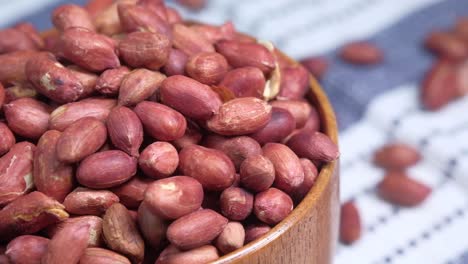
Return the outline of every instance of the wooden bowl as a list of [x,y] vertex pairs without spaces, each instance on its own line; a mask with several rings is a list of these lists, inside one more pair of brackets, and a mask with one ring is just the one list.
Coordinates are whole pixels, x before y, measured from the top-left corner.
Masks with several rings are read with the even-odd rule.
[[[332,263],[333,255],[338,236],[339,214],[339,172],[338,161],[334,161],[323,166],[314,185],[311,190],[303,200],[292,212],[288,217],[278,224],[269,232],[256,240],[233,252],[211,263],[215,264],[233,263],[240,264],[291,264],[314,263],[321,264]],[[320,115],[322,132],[326,134],[338,145],[338,130],[335,115],[331,105],[326,95],[314,77],[310,76],[310,91],[309,100],[318,110]],[[298,63],[283,54],[280,55],[291,62]]]
[[[266,234],[258,239],[231,253],[226,255],[212,263],[217,264],[231,263],[242,264],[290,264],[313,263],[321,264],[332,263],[334,249],[338,236],[339,212],[340,205],[339,200],[339,174],[338,161],[334,161],[323,166],[313,187],[309,193],[290,215]],[[318,110],[321,120],[321,130],[326,134],[338,145],[338,132],[335,114],[327,97],[317,81],[310,74],[310,87],[309,100]],[[50,30],[42,33],[43,37],[57,34],[57,30]],[[293,63],[298,63],[284,54],[280,53],[283,58]],[[188,24],[201,24],[197,22],[188,22]]]

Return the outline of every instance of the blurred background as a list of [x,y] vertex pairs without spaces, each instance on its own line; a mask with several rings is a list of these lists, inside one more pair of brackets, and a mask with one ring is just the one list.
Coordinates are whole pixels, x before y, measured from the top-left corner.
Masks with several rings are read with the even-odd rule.
[[[203,8],[197,11],[181,6],[173,1],[168,1],[169,5],[176,7],[185,17],[216,24],[232,21],[238,30],[272,42],[286,53],[299,60],[322,55],[328,62],[328,69],[320,81],[331,101],[337,114],[340,128],[341,174],[341,201],[353,200],[361,213],[362,227],[362,239],[349,246],[339,245],[335,263],[468,263],[468,199],[468,98],[461,97],[435,111],[429,111],[421,106],[419,95],[422,81],[436,58],[422,47],[428,33],[434,30],[450,30],[460,17],[468,16],[468,2],[461,0],[334,0],[264,0],[250,1],[208,0]],[[403,208],[385,203],[376,196],[375,186],[382,178],[385,172],[372,164],[372,156],[376,149],[389,142],[403,142],[419,150],[423,157],[421,161],[409,169],[408,174],[432,188],[432,194],[424,203],[416,208]],[[67,2],[84,4],[86,0],[63,1],[59,0],[43,0],[39,1],[21,0],[10,1],[0,0],[0,27],[7,27],[21,21],[33,22],[40,30],[51,28],[50,13],[58,5]],[[375,65],[358,66],[342,61],[337,55],[342,45],[356,40],[366,40],[380,48],[385,56],[383,62]]]

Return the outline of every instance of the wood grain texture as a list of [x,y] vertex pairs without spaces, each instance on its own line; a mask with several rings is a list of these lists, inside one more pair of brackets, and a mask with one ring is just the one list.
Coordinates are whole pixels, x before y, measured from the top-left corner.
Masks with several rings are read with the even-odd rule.
[[[227,263],[244,264],[323,264],[332,263],[333,255],[338,236],[339,212],[339,160],[323,166],[317,179],[312,189],[304,199],[287,218],[273,228],[269,233],[239,249],[217,260],[212,264],[223,264]],[[323,132],[330,136],[333,141],[338,144],[338,131],[335,114],[325,94],[315,79],[310,75],[311,90],[309,94],[309,99],[317,108],[321,117],[321,123]],[[292,60],[283,54],[287,59]]]

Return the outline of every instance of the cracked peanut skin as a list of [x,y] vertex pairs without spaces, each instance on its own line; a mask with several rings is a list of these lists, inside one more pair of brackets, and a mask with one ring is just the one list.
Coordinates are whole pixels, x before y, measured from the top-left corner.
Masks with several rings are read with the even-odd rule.
[[69,217],[68,213],[64,210],[64,206],[55,200],[46,196],[42,193],[36,191],[18,198],[4,208],[0,212],[0,241],[7,241],[19,235],[30,234],[37,232],[47,226],[64,220]]

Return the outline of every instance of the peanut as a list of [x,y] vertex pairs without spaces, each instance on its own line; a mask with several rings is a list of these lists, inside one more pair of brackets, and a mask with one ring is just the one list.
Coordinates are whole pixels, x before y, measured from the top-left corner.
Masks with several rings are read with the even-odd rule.
[[162,104],[147,101],[143,101],[137,105],[134,109],[135,112],[138,116],[143,124],[145,130],[149,135],[158,140],[169,141],[177,139],[183,136],[187,125],[185,118],[183,115],[169,107]]
[[259,68],[266,76],[275,68],[275,59],[272,53],[265,47],[259,44],[255,43],[247,43],[238,41],[230,40],[223,40],[216,43],[216,50],[220,53],[226,58],[230,65],[237,68],[242,67],[251,66]]
[[292,133],[296,125],[294,118],[289,111],[281,108],[273,107],[272,110],[272,115],[270,120],[266,126],[254,133],[250,135],[250,136],[262,145],[272,142],[282,142],[288,135]]
[[212,131],[222,135],[243,135],[255,132],[266,126],[271,118],[271,106],[265,102],[257,98],[251,97],[245,97],[243,98],[238,98],[225,103],[221,106],[218,113],[214,115],[211,119],[207,121],[207,127]]
[[203,147],[202,146],[192,145],[193,146],[188,146],[181,150],[179,154],[179,168],[182,174],[192,177],[199,181],[205,189],[217,191],[223,190],[231,186],[234,180],[235,170],[233,163],[223,152],[216,150]]
[[79,27],[88,29],[94,31],[95,29],[90,16],[87,10],[77,5],[71,4],[62,5],[55,9],[52,14],[52,21],[56,28],[60,30],[60,31],[64,31],[70,28],[75,27]]
[[[107,130],[104,124],[94,117],[86,117],[78,120],[65,129],[58,140],[56,148],[57,148],[57,156],[60,161],[68,163],[72,163],[77,162],[94,153],[103,145],[107,138]],[[92,137],[88,136],[92,134]]]
[[139,156],[139,149],[143,141],[143,126],[140,120],[136,114],[130,109],[126,107],[121,106],[113,109],[110,113],[107,122],[107,129],[109,133],[109,136],[114,146],[132,156],[137,157]]
[[105,190],[93,190],[85,188],[79,187],[69,194],[66,197],[63,203],[67,212],[77,215],[95,215],[99,216],[103,214],[112,204],[119,202],[119,197],[109,191]]
[[73,181],[73,167],[58,160],[57,153],[57,144],[62,132],[54,130],[49,130],[43,134],[38,143],[37,146],[34,157],[33,176],[34,182],[36,189],[60,202],[62,202],[68,194],[72,191],[74,182]]
[[144,194],[148,186],[153,180],[136,176],[131,179],[127,182],[111,189],[111,191],[119,197],[121,203],[125,206],[130,209],[137,209],[144,198]]
[[220,202],[221,211],[227,218],[231,220],[238,221],[245,220],[251,213],[253,208],[253,204],[254,196],[248,192],[241,188],[235,187],[231,187],[224,190],[221,194],[219,202]]
[[166,142],[155,142],[150,145],[144,149],[139,158],[138,161],[140,168],[145,174],[147,176],[152,178],[159,179],[168,177],[174,173],[178,166],[179,162],[179,157],[176,149],[170,144]]
[[183,250],[188,250],[197,248],[209,244],[222,232],[228,221],[225,217],[214,211],[209,209],[203,209],[184,216],[176,220],[169,225],[167,232],[167,237],[169,241],[177,247]]
[[107,210],[103,218],[103,233],[105,241],[109,248],[128,257],[133,263],[139,263],[143,260],[145,251],[144,242],[138,231],[136,224],[133,220],[128,210],[122,205],[118,203],[115,203]]
[[245,232],[244,228],[242,224],[238,222],[229,222],[225,227],[221,233],[217,238],[215,242],[216,247],[222,252],[226,254],[240,248],[244,245],[245,236]]
[[255,214],[259,220],[270,225],[275,225],[284,219],[293,209],[293,202],[291,198],[285,193],[278,189],[274,188],[271,188],[263,192],[256,194],[254,206],[253,206]]
[[127,35],[119,44],[119,53],[123,60],[131,67],[146,67],[152,70],[158,70],[168,62],[171,46],[170,40],[166,35],[149,32],[134,32]]
[[175,109],[187,117],[199,120],[207,120],[215,113],[217,113],[222,103],[219,97],[210,87],[190,78],[180,75],[175,75],[165,79],[162,84],[160,89],[161,101],[165,104]]
[[124,79],[130,71],[127,67],[123,66],[113,69],[109,69],[103,72],[98,79],[96,85],[95,90],[104,95],[108,95],[110,96],[118,94],[121,84]]
[[318,132],[301,131],[294,135],[287,141],[287,145],[300,157],[307,158],[314,161],[319,161],[330,162],[337,159],[340,155],[338,149],[336,145],[329,137],[322,133]]
[[163,70],[165,74],[169,76],[178,75],[184,75],[185,73],[185,64],[186,66],[188,60],[188,56],[183,52],[177,49],[172,48],[169,53],[169,57],[167,63],[164,65]]
[[22,235],[24,236],[19,236],[12,240],[8,243],[7,248],[5,254],[12,263],[34,263],[41,264],[41,259],[46,252],[49,243],[49,239],[37,236],[29,235]]
[[13,134],[9,128],[5,123],[1,122],[0,123],[0,133],[2,136],[0,139],[0,156],[2,156],[10,150],[16,142],[16,140]]
[[228,64],[225,58],[221,54],[214,52],[202,52],[194,55],[189,58],[185,67],[187,74],[194,79],[204,84],[212,85],[218,83],[223,77],[226,73],[228,69]]
[[244,187],[254,192],[259,192],[264,191],[271,187],[275,179],[275,169],[273,163],[269,159],[262,155],[255,155],[247,158],[243,161],[240,167],[240,181]]
[[79,261],[80,264],[94,264],[98,263],[105,264],[130,264],[130,261],[125,257],[110,250],[105,249],[101,248],[87,248],[84,252]]
[[76,173],[76,177],[79,183],[90,188],[100,189],[114,187],[119,185],[125,182],[135,175],[137,167],[137,160],[123,152],[118,150],[109,150],[96,153],[89,156],[82,161],[79,166]]
[[190,177],[184,176],[175,176],[169,178],[156,181],[150,184],[146,190],[145,195],[144,202],[149,210],[150,210],[159,216],[168,219],[177,219],[183,216],[191,213],[199,209],[202,204],[203,198],[203,189],[201,184],[196,180]]
[[126,106],[135,105],[147,99],[158,90],[165,77],[163,74],[145,69],[139,69],[131,72],[124,78],[121,84],[119,91],[119,105],[124,105]]
[[266,80],[262,72],[259,68],[253,67],[244,67],[240,68],[234,69],[226,73],[219,86],[228,88],[233,93],[235,97],[251,97],[262,98],[264,92]]
[[155,249],[159,249],[163,243],[166,237],[166,233],[168,225],[168,222],[161,217],[151,211],[150,208],[146,202],[140,204],[138,210],[138,214],[137,218],[139,227],[142,234],[146,241]]
[[36,147],[32,144],[28,142],[21,142],[12,146],[9,152],[0,158],[0,182],[2,183],[0,186],[0,206],[4,206],[30,191],[34,186],[32,174],[33,170],[33,158]]
[[11,130],[15,133],[21,136],[32,139],[37,139],[47,130],[50,110],[46,104],[31,98],[22,98],[4,105],[3,107],[6,119]]

